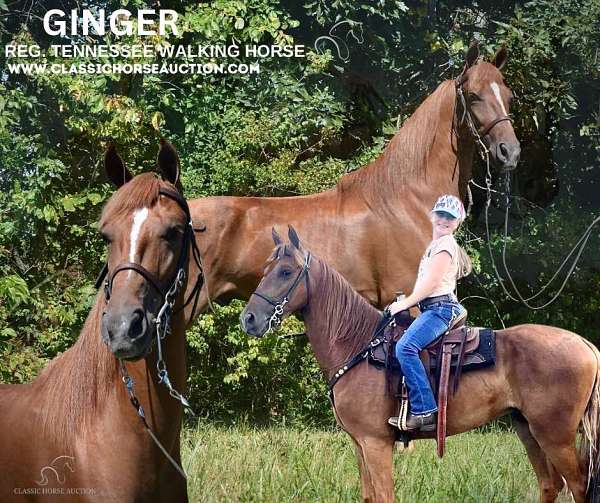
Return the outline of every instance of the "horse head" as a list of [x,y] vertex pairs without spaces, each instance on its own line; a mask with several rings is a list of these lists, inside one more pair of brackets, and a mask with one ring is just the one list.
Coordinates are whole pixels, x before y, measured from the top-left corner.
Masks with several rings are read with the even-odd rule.
[[105,155],[105,167],[108,177],[118,188],[104,207],[99,226],[99,231],[109,246],[107,261],[108,274],[105,284],[105,307],[102,317],[102,338],[117,358],[130,360],[144,357],[150,350],[156,330],[156,321],[169,311],[185,287],[190,242],[193,238],[187,204],[181,193],[181,185],[179,181],[179,159],[173,146],[162,139],[158,157],[158,166],[162,174],[162,180],[155,173],[146,173],[133,177],[116,151],[114,145],[110,145]]
[[501,70],[507,59],[507,52],[505,47],[501,48],[490,62],[478,61],[479,55],[478,45],[474,43],[469,48],[466,55],[466,61],[462,72],[456,80],[458,106],[457,111],[459,123],[465,124],[476,139],[481,138],[489,151],[493,161],[505,171],[511,170],[515,168],[519,160],[521,149],[509,116],[509,109],[513,94],[505,82]]
[[284,243],[273,227],[272,234],[275,247],[268,261],[261,281],[240,316],[241,325],[244,331],[250,335],[261,337],[280,324],[285,317],[306,307],[308,300],[309,273],[311,258],[311,254],[303,249],[295,229],[290,226],[288,231],[289,243]]

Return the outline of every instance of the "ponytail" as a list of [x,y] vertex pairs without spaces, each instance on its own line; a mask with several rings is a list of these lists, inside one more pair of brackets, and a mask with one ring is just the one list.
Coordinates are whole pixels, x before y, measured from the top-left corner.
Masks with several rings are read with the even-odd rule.
[[468,275],[472,272],[472,263],[470,258],[465,250],[459,245],[457,246],[458,250],[457,258],[458,268],[457,279],[463,278]]

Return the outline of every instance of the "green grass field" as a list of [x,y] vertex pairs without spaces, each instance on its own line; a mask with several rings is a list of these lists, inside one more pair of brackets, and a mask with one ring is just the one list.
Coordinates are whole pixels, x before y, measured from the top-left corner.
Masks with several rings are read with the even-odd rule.
[[[188,475],[190,500],[196,502],[357,502],[360,498],[359,477],[353,450],[346,434],[340,431],[305,430],[276,428],[257,429],[246,427],[230,428],[201,424],[194,429],[185,429],[183,437],[183,464]],[[487,433],[471,433],[449,438],[443,461],[436,458],[434,441],[418,441],[413,452],[395,452],[395,484],[397,501],[402,503],[537,502],[538,494],[536,481],[524,449],[514,433],[498,430]],[[561,494],[560,502],[572,501],[570,495]]]

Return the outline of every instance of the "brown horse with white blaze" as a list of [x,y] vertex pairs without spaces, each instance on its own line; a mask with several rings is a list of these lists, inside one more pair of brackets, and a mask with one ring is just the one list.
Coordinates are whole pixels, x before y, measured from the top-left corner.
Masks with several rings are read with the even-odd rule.
[[[181,306],[185,281],[180,272],[188,269],[191,230],[187,205],[178,189],[179,160],[172,146],[163,140],[158,161],[164,180],[150,172],[132,177],[113,147],[106,152],[105,161],[108,177],[120,187],[104,207],[99,226],[100,232],[110,244],[108,256],[109,281],[104,292],[99,293],[77,341],[72,347],[51,361],[30,385],[0,385],[0,501],[170,502],[187,502],[187,485],[183,472],[179,472],[182,406],[156,378],[157,354],[157,317],[167,324],[159,311],[165,302],[167,289],[176,299],[170,320],[171,333],[162,341],[162,357],[173,387],[182,389],[186,384],[185,322]],[[131,401],[134,395],[142,404],[147,425],[169,456],[170,461],[154,441]],[[124,384],[127,375],[134,380],[131,396]],[[171,287],[178,279],[183,281],[178,289]]]
[[[565,482],[576,503],[600,503],[600,413],[599,352],[594,346],[576,334],[555,327],[527,324],[496,331],[496,366],[464,373],[456,394],[448,401],[447,426],[449,435],[461,433],[482,425],[497,417],[510,413],[518,435],[524,445],[538,480],[541,503],[553,503]],[[268,262],[263,278],[241,315],[242,326],[248,334],[259,337],[265,334],[273,322],[295,312],[302,314],[311,346],[327,379],[367,345],[381,319],[381,313],[361,297],[342,276],[324,261],[308,252],[300,243],[294,229],[289,230],[290,243],[283,244],[274,232],[275,249]],[[363,500],[371,502],[390,502],[394,500],[392,457],[396,433],[386,420],[397,412],[397,401],[387,393],[385,373],[363,361],[350,370],[334,385],[332,401],[337,422],[351,437],[354,443],[360,471]],[[583,431],[580,452],[576,448],[576,436],[580,426]],[[433,438],[433,433],[419,433],[421,438]]]
[[357,291],[375,305],[382,307],[391,301],[398,289],[408,290],[413,285],[419,260],[431,237],[430,209],[439,194],[451,194],[465,196],[472,169],[476,135],[480,135],[490,151],[492,159],[504,170],[514,169],[519,158],[520,146],[508,116],[512,94],[500,71],[507,58],[506,49],[501,49],[491,62],[478,61],[479,50],[473,45],[467,53],[464,71],[458,79],[445,81],[428,97],[395,135],[379,158],[360,170],[343,176],[335,187],[322,193],[298,197],[209,197],[190,201],[193,218],[205,227],[200,244],[205,268],[205,286],[202,292],[199,312],[206,306],[208,293],[211,299],[226,300],[233,298],[247,299],[258,283],[262,272],[262,263],[272,248],[268,237],[271,226],[293,224],[303,236],[308,246],[339,271]]

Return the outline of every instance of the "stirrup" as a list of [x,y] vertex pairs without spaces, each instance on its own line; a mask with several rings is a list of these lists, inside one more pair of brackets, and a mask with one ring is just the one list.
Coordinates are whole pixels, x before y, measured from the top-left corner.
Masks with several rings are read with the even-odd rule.
[[393,416],[388,418],[388,424],[397,428],[400,428],[399,424],[400,420],[399,416]]

